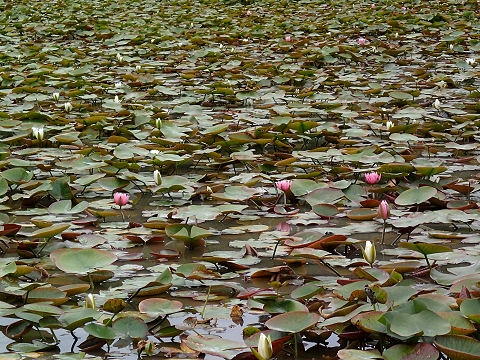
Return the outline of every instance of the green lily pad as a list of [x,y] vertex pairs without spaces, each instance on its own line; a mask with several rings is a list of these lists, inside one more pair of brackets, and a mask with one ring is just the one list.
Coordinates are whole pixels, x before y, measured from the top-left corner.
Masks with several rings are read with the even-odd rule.
[[10,183],[22,183],[27,182],[31,180],[33,176],[33,172],[29,172],[22,168],[11,168],[0,173],[0,174],[4,179]]
[[437,189],[429,186],[421,186],[423,187],[409,189],[401,193],[395,200],[395,204],[405,206],[423,203],[424,202],[433,197],[437,194]]
[[401,360],[405,359],[412,360],[437,360],[439,355],[438,350],[431,344],[426,342],[422,342],[414,345],[404,344],[398,344],[391,347],[383,352],[383,356],[385,360]]
[[223,337],[211,335],[189,335],[186,340],[187,346],[192,349],[199,352],[216,356],[222,357],[226,359],[231,359],[239,352],[234,349],[240,350],[243,349],[247,346],[243,343],[227,339]]
[[128,317],[122,317],[115,320],[112,325],[113,330],[123,338],[129,337],[135,339],[140,339],[145,337],[148,333],[148,327],[144,321],[137,317],[126,316]]
[[397,245],[400,247],[412,250],[419,252],[424,255],[434,254],[435,253],[450,252],[454,251],[452,249],[448,247],[443,245],[427,243],[417,242],[401,242]]
[[50,254],[51,259],[59,269],[68,273],[84,274],[111,264],[117,260],[117,256],[105,250],[95,249],[87,249],[71,248],[69,249],[57,249]]
[[466,299],[461,303],[460,308],[461,313],[468,317],[468,318],[476,323],[480,323],[480,299]]
[[33,232],[29,235],[30,237],[43,238],[51,238],[61,233],[65,230],[71,226],[68,224],[57,224],[44,228],[42,228]]
[[304,311],[294,311],[278,315],[266,321],[265,326],[270,329],[280,331],[292,333],[297,333],[307,329],[315,325],[320,320],[320,316],[317,314]]
[[158,316],[171,314],[180,311],[184,305],[180,301],[163,299],[164,298],[150,298],[141,301],[138,306],[140,312],[148,315],[154,317],[158,317]]
[[337,355],[339,359],[344,360],[368,360],[383,359],[383,358],[378,352],[370,351],[359,350],[347,349],[343,349],[339,351],[338,351]]
[[480,341],[474,339],[470,337],[461,335],[446,335],[437,337],[434,341],[435,345],[452,360],[476,360],[480,359]]

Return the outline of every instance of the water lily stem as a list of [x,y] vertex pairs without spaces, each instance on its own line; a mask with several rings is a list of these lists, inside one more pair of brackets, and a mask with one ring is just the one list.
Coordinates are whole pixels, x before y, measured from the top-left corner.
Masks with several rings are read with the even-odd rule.
[[44,249],[48,243],[51,239],[53,237],[51,237],[47,239],[44,243],[40,250],[38,251],[37,255],[40,255],[41,253]]
[[382,237],[381,244],[384,244],[385,234],[386,224],[386,220],[383,221],[383,226]]
[[284,197],[284,204],[286,207],[287,203],[287,196],[286,192],[283,193]]
[[206,306],[208,302],[211,290],[211,286],[209,286],[207,295],[204,305],[202,309],[201,314],[202,319],[204,318],[204,314],[206,307]]
[[272,255],[272,260],[274,260],[277,249],[279,244],[281,240],[282,239],[279,239],[276,244]]
[[93,292],[94,288],[94,284],[90,273],[88,273],[88,276],[90,284],[90,290],[92,290]]
[[50,331],[54,339],[57,344],[59,343],[59,341],[55,333],[54,334],[54,330],[51,328],[50,327]]
[[120,210],[122,217],[122,222],[125,222],[125,217],[122,209],[120,206]]
[[430,269],[431,269],[431,265],[426,254],[424,254],[425,259],[427,264]]

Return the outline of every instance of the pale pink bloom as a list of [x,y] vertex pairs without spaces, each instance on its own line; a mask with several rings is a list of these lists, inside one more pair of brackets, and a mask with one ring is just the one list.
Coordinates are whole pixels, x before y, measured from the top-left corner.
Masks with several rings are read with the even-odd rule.
[[327,7],[327,4],[323,4],[322,7],[325,8]]
[[282,222],[282,223],[277,224],[276,229],[278,231],[289,233],[291,232],[291,225],[286,222]]
[[290,42],[291,40],[291,36],[285,36],[285,41]]
[[408,7],[402,6],[401,10],[405,11],[408,9],[406,8]]
[[365,45],[366,41],[366,39],[364,38],[360,38],[357,40],[359,45]]
[[115,193],[114,194],[114,202],[121,207],[127,204],[130,196],[129,193],[117,192]]
[[247,16],[250,16],[252,13],[249,9],[246,13]]
[[275,183],[276,187],[280,190],[284,191],[285,192],[289,190],[291,186],[292,182],[291,180],[283,180]]
[[388,219],[390,215],[390,208],[386,200],[382,200],[378,208],[378,216],[384,220]]
[[372,172],[370,173],[366,173],[365,176],[365,181],[369,184],[373,184],[378,183],[381,179],[381,174],[380,174],[376,172]]
[[375,9],[376,4],[375,6],[375,4],[371,4],[371,9]]

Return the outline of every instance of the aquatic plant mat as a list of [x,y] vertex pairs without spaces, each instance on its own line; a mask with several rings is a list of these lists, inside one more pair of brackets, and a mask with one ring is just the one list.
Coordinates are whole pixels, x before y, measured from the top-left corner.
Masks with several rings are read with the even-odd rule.
[[476,1],[227,1],[90,0],[64,1],[0,1],[0,355],[0,359],[43,358],[66,360],[103,358],[210,359],[378,359],[391,360],[480,359],[480,217],[479,136],[480,114],[480,4]]

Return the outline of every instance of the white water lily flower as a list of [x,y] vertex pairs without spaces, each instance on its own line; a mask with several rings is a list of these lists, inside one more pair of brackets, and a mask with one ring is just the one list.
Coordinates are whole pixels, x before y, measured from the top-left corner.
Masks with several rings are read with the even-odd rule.
[[141,70],[141,65],[136,65],[136,69],[137,71]]
[[159,150],[153,149],[154,150],[150,150],[150,153],[155,156],[156,155],[157,155],[161,152]]
[[476,61],[475,58],[468,58],[464,61],[469,65],[474,65]]
[[266,337],[264,333],[261,333],[259,338],[258,345],[258,352],[254,349],[252,349],[252,351],[255,356],[259,360],[270,360],[273,354],[273,348],[270,336]]
[[157,128],[161,128],[162,124],[162,120],[160,118],[156,118],[155,121],[155,125]]
[[58,92],[54,92],[56,93],[52,93],[54,94],[52,95],[54,100],[57,102],[58,102],[60,94]]
[[121,88],[123,85],[121,81],[115,83],[115,88]]
[[93,294],[89,293],[86,298],[85,303],[85,308],[96,309],[95,299],[94,298]]
[[436,99],[433,105],[435,107],[433,108],[440,109],[441,105],[441,103],[439,99]]
[[32,127],[32,133],[35,139],[42,141],[44,137],[44,128],[42,127]]
[[73,107],[71,103],[69,102],[68,102],[64,104],[65,111],[68,113],[69,112],[73,109]]
[[155,170],[153,174],[154,179],[155,183],[157,186],[161,184],[162,182],[162,178],[161,174],[159,170]]
[[119,62],[122,62],[123,60],[123,56],[119,53],[117,53],[116,57]]
[[114,102],[118,104],[118,103],[122,102],[121,101],[118,96],[119,95],[115,95]]
[[390,120],[386,122],[386,126],[387,130],[389,130],[396,125],[391,121]]
[[444,81],[442,80],[438,82],[437,85],[438,87],[442,88],[446,88],[448,84]]
[[375,247],[373,243],[369,241],[367,241],[365,245],[365,249],[362,248],[363,258],[364,256],[365,261],[369,263],[371,265],[375,262],[376,258],[376,251]]

